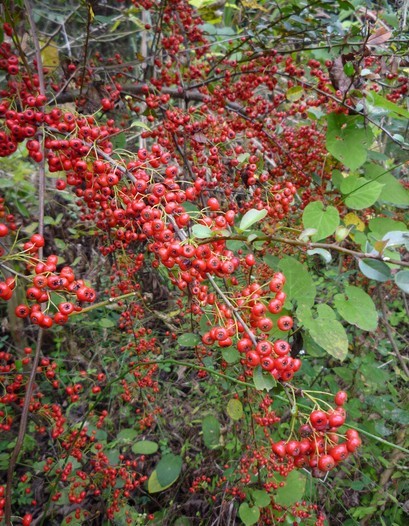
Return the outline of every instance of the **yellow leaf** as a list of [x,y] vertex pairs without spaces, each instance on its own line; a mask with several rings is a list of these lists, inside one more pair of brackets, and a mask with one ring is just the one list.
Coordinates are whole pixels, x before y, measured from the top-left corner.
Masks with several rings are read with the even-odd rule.
[[380,254],[382,254],[384,250],[388,243],[388,240],[382,241],[382,240],[374,242],[374,246],[375,250]]
[[357,228],[355,229],[362,232],[365,230],[365,225],[364,223],[356,214],[351,212],[351,213],[346,214],[343,219],[343,221],[346,226],[353,225]]
[[43,66],[49,70],[49,72],[53,72],[59,65],[59,54],[57,45],[52,41],[48,42],[48,43],[40,41],[40,45],[42,49],[41,53],[42,63],[43,61]]
[[157,472],[155,469],[151,474],[148,480],[148,492],[151,494],[160,492],[170,487],[174,482],[174,481],[167,485],[163,486],[160,483],[157,476]]
[[262,11],[267,12],[268,10],[263,6],[259,4],[254,0],[242,0],[241,4],[245,7]]

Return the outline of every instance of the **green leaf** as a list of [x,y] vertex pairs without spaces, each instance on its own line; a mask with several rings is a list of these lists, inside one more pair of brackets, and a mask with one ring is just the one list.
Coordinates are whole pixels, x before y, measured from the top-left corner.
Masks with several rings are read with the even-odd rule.
[[275,270],[278,268],[280,260],[277,256],[274,256],[270,254],[266,254],[263,258],[264,263],[272,269]]
[[369,221],[368,226],[371,232],[373,232],[377,239],[381,239],[388,233],[394,231],[407,231],[407,227],[405,223],[388,218],[380,217],[375,217]]
[[233,421],[234,420],[239,420],[242,418],[243,414],[243,406],[240,400],[232,398],[233,399],[230,399],[227,405],[227,413]]
[[135,439],[138,435],[139,434],[137,430],[129,428],[130,429],[123,429],[119,432],[117,436],[117,440],[128,442],[135,440]]
[[326,146],[328,151],[338,160],[351,170],[355,170],[364,164],[367,158],[368,151],[373,141],[373,136],[371,130],[366,124],[364,118],[360,116],[350,116],[333,112],[327,116],[328,125],[326,139]]
[[229,364],[237,363],[240,359],[240,354],[238,350],[234,347],[229,347],[227,348],[223,348],[221,352],[223,359],[224,360]]
[[142,440],[133,444],[132,448],[131,448],[133,453],[143,455],[150,455],[156,453],[158,449],[158,444],[155,442],[148,440]]
[[27,218],[30,216],[30,213],[27,208],[23,205],[21,201],[18,198],[13,200],[13,204],[17,209],[19,213],[23,216]]
[[203,438],[205,446],[209,448],[209,449],[213,449],[219,446],[220,442],[220,424],[216,417],[212,415],[207,415],[202,421],[202,426]]
[[305,326],[313,340],[329,354],[335,358],[341,361],[346,358],[348,351],[348,340],[346,332],[341,323],[337,321],[335,313],[331,307],[325,304],[319,304],[317,307],[317,317],[314,318],[310,309],[302,306],[297,309],[297,315],[300,322]]
[[111,328],[116,326],[116,323],[112,320],[108,318],[103,318],[98,321],[98,325],[103,328]]
[[178,337],[178,344],[184,347],[189,347],[191,348],[196,346],[201,340],[199,335],[192,333],[185,333]]
[[247,211],[242,218],[239,226],[239,230],[244,231],[248,230],[252,225],[262,220],[267,214],[267,210],[265,209],[260,210],[252,209],[248,211]]
[[148,131],[152,131],[151,130],[144,122],[140,121],[133,121],[130,127],[138,127],[143,128]]
[[319,255],[323,259],[326,264],[328,264],[332,261],[332,257],[330,252],[326,249],[316,248],[317,249],[307,250],[307,254],[311,256],[314,255]]
[[332,206],[328,206],[324,211],[324,204],[320,201],[315,201],[308,204],[304,210],[302,217],[304,228],[313,228],[318,231],[312,236],[312,240],[315,242],[326,238],[334,233],[340,222],[338,210]]
[[109,463],[112,466],[116,466],[120,463],[119,459],[120,455],[120,451],[116,449],[110,449],[105,453]]
[[380,165],[371,163],[367,163],[364,167],[365,177],[368,179],[374,180],[384,185],[378,200],[383,202],[390,203],[396,206],[403,207],[409,206],[409,192],[402,184],[399,180],[395,178],[393,174],[389,171],[385,173],[385,169]]
[[304,305],[308,307],[312,307],[316,294],[316,288],[311,275],[306,268],[306,267],[293,257],[285,257],[279,262],[279,267],[286,277],[286,282],[284,288],[284,292],[288,295],[288,299],[295,302],[299,305]]
[[117,135],[114,135],[111,140],[114,150],[122,149],[125,148],[126,144],[126,137],[125,133],[122,132]]
[[341,191],[345,196],[345,204],[350,208],[358,210],[370,207],[377,201],[382,191],[384,185],[372,180],[369,180],[362,177],[359,177],[352,175],[343,180],[341,187]]
[[306,476],[299,471],[294,469],[284,480],[286,485],[278,488],[275,494],[274,499],[275,503],[285,507],[290,506],[294,504],[299,501],[301,501],[304,495],[306,484]]
[[407,294],[409,294],[409,270],[400,270],[395,276],[395,282],[397,286]]
[[251,526],[257,523],[260,517],[260,509],[256,506],[250,507],[246,501],[240,504],[238,513],[240,518],[246,526]]
[[157,471],[155,469],[151,474],[148,480],[148,491],[150,494],[159,492],[164,490],[170,487],[174,483],[176,479],[170,483],[166,485],[161,485],[158,479]]
[[398,106],[398,105],[390,101],[384,97],[373,91],[368,91],[366,98],[367,102],[374,106],[376,106],[388,110],[388,112],[396,113],[398,115],[407,119],[409,119],[409,111],[402,106]]
[[365,276],[371,279],[381,282],[385,282],[391,279],[391,273],[390,269],[384,262],[377,260],[367,258],[365,259],[359,260],[358,264],[361,271]]
[[355,69],[353,63],[349,62],[346,62],[343,68],[345,74],[349,77],[351,77],[355,75]]
[[163,487],[165,487],[175,482],[179,476],[182,468],[182,459],[180,456],[170,453],[163,456],[156,467],[156,471],[159,484]]
[[276,381],[273,376],[267,372],[264,372],[260,366],[257,366],[253,372],[253,381],[255,386],[258,391],[264,391],[262,390],[270,391],[276,385]]
[[353,286],[346,286],[344,294],[337,294],[334,298],[334,304],[340,315],[349,323],[355,325],[365,331],[373,331],[377,328],[378,322],[378,314],[374,302],[368,294],[360,288]]
[[260,490],[254,489],[256,490],[251,490],[251,496],[256,506],[260,508],[266,507],[270,505],[271,501],[271,497],[269,493],[265,490]]
[[239,154],[237,157],[237,161],[240,163],[244,163],[245,162],[249,159],[250,155],[247,151],[246,153]]
[[301,99],[304,93],[303,87],[299,86],[295,86],[291,88],[289,88],[286,92],[286,98],[291,102],[297,101],[297,100]]
[[205,225],[196,224],[191,228],[193,236],[199,239],[203,239],[208,238],[212,236],[212,231],[209,227]]

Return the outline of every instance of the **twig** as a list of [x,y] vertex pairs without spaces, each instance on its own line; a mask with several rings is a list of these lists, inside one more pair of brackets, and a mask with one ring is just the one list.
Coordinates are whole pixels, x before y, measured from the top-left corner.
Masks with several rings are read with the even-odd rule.
[[[22,448],[27,427],[30,403],[33,391],[41,350],[41,346],[43,335],[43,329],[39,328],[37,339],[36,349],[27,386],[21,415],[20,424],[15,446],[11,455],[10,461],[7,473],[7,483],[5,499],[5,522],[6,526],[11,526],[12,508],[12,496],[13,476],[18,457]],[[45,86],[43,68],[40,45],[37,36],[36,28],[30,3],[30,0],[24,0],[26,12],[29,22],[31,34],[34,43],[39,82],[40,93],[45,96]],[[38,232],[42,237],[44,234],[44,219],[45,197],[45,155],[43,155],[43,159],[39,166],[39,175],[38,198],[39,202],[38,219]],[[41,246],[38,253],[39,260],[43,260],[43,249]]]
[[12,498],[13,476],[18,457],[22,448],[27,426],[30,402],[32,397],[37,370],[41,351],[41,347],[43,335],[43,329],[40,327],[38,334],[35,354],[31,367],[30,376],[26,388],[24,403],[22,410],[19,430],[16,441],[16,444],[11,455],[7,473],[7,483],[5,497],[5,522],[6,526],[12,526],[11,518],[12,514],[11,503],[12,505]]
[[392,330],[387,318],[388,315],[384,298],[384,295],[381,287],[380,287],[378,296],[379,296],[382,312],[382,321],[387,333],[388,338],[390,342],[395,355],[400,363],[405,374],[409,379],[409,370],[401,354],[393,336]]
[[[321,248],[329,250],[333,250],[340,253],[350,255],[355,257],[358,259],[372,259],[404,267],[409,267],[409,262],[396,260],[385,256],[355,251],[341,246],[335,243],[317,243],[309,242],[287,238],[283,238],[274,236],[259,236],[254,241],[276,242],[301,247],[308,249]],[[199,244],[205,244],[210,241],[214,242],[220,240],[238,240],[246,242],[248,237],[241,235],[237,235],[235,236],[224,236],[212,238],[207,238],[200,241]]]

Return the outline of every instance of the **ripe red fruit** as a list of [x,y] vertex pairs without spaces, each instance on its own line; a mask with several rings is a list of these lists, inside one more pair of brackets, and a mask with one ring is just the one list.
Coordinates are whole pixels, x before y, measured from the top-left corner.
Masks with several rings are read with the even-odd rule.
[[25,318],[29,315],[30,311],[30,308],[26,305],[25,305],[21,304],[23,305],[18,305],[15,310],[15,313],[17,317],[21,318]]
[[293,326],[293,318],[289,316],[282,316],[278,319],[277,323],[277,327],[282,331],[290,331]]
[[254,351],[251,351],[246,354],[246,358],[247,364],[251,367],[255,367],[260,364],[260,357],[258,353]]
[[35,234],[31,236],[30,240],[33,245],[38,248],[43,247],[45,243],[43,236],[42,236],[39,234]]
[[0,298],[7,301],[7,300],[11,299],[13,292],[11,288],[4,282],[0,282]]
[[256,260],[253,254],[250,253],[245,256],[245,261],[248,266],[252,266],[255,265],[256,261]]
[[272,447],[273,452],[278,456],[282,458],[285,457],[286,453],[286,445],[284,441],[280,441],[278,442],[273,444]]
[[318,410],[311,412],[310,418],[311,426],[315,429],[320,431],[323,430],[327,427],[328,423],[328,419],[327,415],[324,411]]
[[286,444],[286,453],[294,457],[296,457],[301,454],[300,444],[298,441],[292,440]]
[[113,109],[114,105],[114,103],[108,99],[107,98],[103,98],[101,101],[101,105],[103,110],[105,111],[109,111],[109,110]]
[[340,391],[336,393],[334,400],[336,405],[338,406],[342,406],[346,403],[348,396],[346,392],[344,391]]
[[345,415],[340,412],[340,411],[335,410],[328,414],[328,420],[330,427],[338,427],[342,426],[345,422]]
[[256,352],[262,356],[267,356],[271,354],[272,348],[272,344],[268,341],[261,341],[260,343],[259,341],[256,347]]
[[318,461],[318,468],[322,471],[327,472],[334,468],[335,466],[335,461],[333,457],[331,455],[327,454],[320,457]]
[[269,371],[270,371],[275,368],[274,360],[273,358],[269,356],[266,356],[261,358],[261,366],[264,370]]
[[22,526],[30,526],[32,522],[33,518],[34,517],[30,514],[25,514],[23,518],[22,519]]
[[346,459],[349,455],[349,451],[348,451],[346,443],[342,443],[335,446],[329,450],[329,454],[331,455],[336,462],[339,462]]
[[228,334],[227,330],[223,327],[214,327],[216,328],[212,329],[211,333],[215,340],[221,341],[225,340],[228,336]]
[[213,198],[209,198],[207,202],[207,206],[213,211],[216,211],[220,209],[220,205],[218,200],[217,199],[212,197]]
[[237,342],[237,348],[239,352],[244,353],[249,352],[253,347],[253,345],[250,339],[248,338],[243,338]]
[[290,351],[291,347],[290,347],[289,343],[283,340],[276,340],[274,344],[273,348],[276,355],[279,356],[283,356],[287,355]]
[[257,326],[261,331],[266,333],[270,331],[272,329],[273,325],[273,323],[271,319],[267,318],[263,318],[258,321]]
[[277,314],[281,312],[283,306],[281,302],[279,300],[275,299],[274,299],[270,301],[268,305],[268,310],[273,314]]
[[361,446],[362,442],[360,438],[358,437],[354,437],[352,438],[347,440],[346,444],[347,448],[348,451],[352,453],[356,451],[355,450]]
[[9,228],[4,223],[0,223],[0,237],[5,237],[9,232]]

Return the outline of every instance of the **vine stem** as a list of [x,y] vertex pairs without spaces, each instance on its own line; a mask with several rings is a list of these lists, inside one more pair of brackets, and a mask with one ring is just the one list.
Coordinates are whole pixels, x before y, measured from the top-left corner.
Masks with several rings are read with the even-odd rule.
[[[329,250],[333,250],[340,253],[350,255],[360,259],[364,258],[378,260],[387,263],[397,265],[403,267],[409,267],[409,262],[396,260],[380,255],[382,254],[377,255],[351,250],[334,243],[317,243],[304,241],[293,239],[274,236],[259,236],[254,241],[276,242],[309,249],[320,248]],[[210,241],[229,240],[238,240],[247,242],[247,236],[236,235],[234,236],[223,236],[212,238],[202,239],[198,244],[205,244]]]
[[397,345],[393,335],[391,327],[388,321],[388,315],[385,300],[384,298],[385,296],[380,286],[378,297],[379,296],[381,306],[382,314],[382,322],[386,330],[388,338],[390,342],[395,355],[397,358],[406,376],[409,378],[409,369],[404,360]]
[[7,472],[7,482],[5,496],[5,522],[6,526],[12,526],[11,517],[12,511],[11,507],[12,501],[12,484],[14,471],[20,452],[22,448],[27,426],[30,402],[32,397],[41,350],[41,346],[43,337],[43,329],[40,328],[38,333],[35,354],[30,373],[30,376],[26,388],[24,403],[22,410],[18,435],[16,440],[16,444],[11,455]]
[[[30,403],[33,393],[43,338],[43,329],[39,328],[37,336],[36,348],[27,385],[21,416],[19,429],[15,446],[11,455],[7,473],[7,483],[5,495],[5,522],[6,526],[11,526],[12,508],[12,489],[14,472],[19,455],[22,448],[27,428]],[[45,96],[45,85],[40,44],[37,35],[36,27],[31,7],[30,0],[24,0],[25,10],[29,21],[31,36],[34,44],[40,94]],[[38,175],[39,179],[38,186],[38,233],[44,237],[45,184],[45,152],[43,147],[43,158],[39,165]],[[38,252],[38,257],[40,261],[43,259],[43,248],[41,247]],[[44,133],[40,132],[39,135],[40,142]]]
[[139,293],[136,292],[132,292],[116,297],[111,297],[106,300],[82,309],[82,310],[77,312],[77,311],[72,312],[69,316],[70,318],[73,316],[89,312],[98,308],[100,308],[104,307],[108,305],[112,305],[122,300],[130,297],[135,296]]

